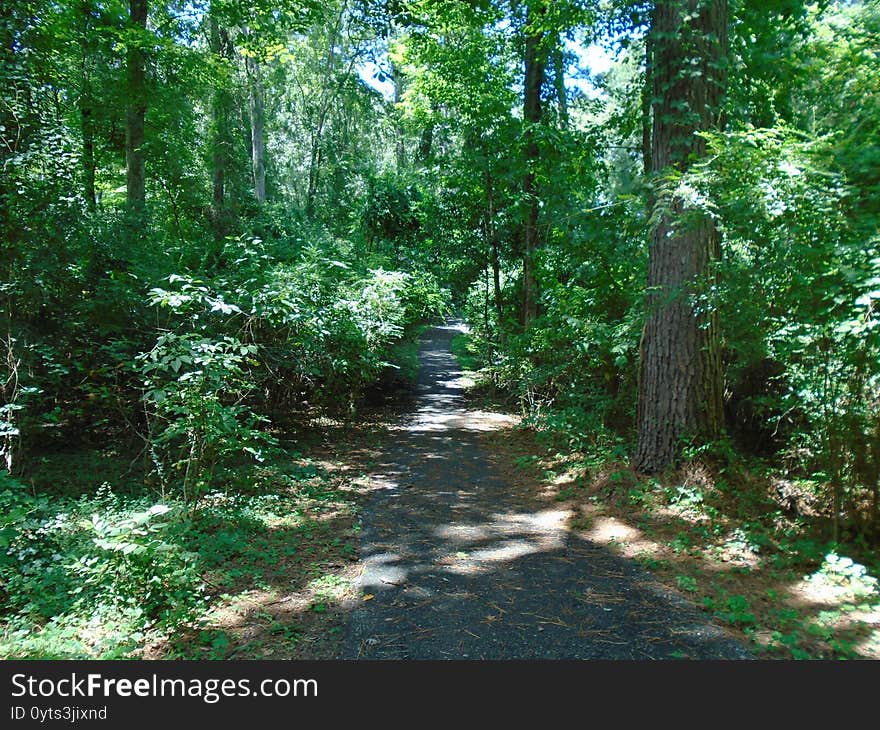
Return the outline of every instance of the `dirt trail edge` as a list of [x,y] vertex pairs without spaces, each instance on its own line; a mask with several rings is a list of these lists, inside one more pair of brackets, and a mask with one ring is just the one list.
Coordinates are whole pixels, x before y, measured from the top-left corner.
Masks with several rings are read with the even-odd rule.
[[637,566],[565,528],[568,512],[557,503],[539,500],[532,486],[486,447],[486,432],[511,427],[510,417],[466,408],[460,369],[448,346],[460,327],[454,323],[428,331],[420,349],[420,372],[415,410],[398,421],[382,460],[371,477],[374,491],[362,514],[361,574],[356,584],[361,596],[352,613],[340,657],[346,659],[746,659],[749,652],[679,595],[661,587]]

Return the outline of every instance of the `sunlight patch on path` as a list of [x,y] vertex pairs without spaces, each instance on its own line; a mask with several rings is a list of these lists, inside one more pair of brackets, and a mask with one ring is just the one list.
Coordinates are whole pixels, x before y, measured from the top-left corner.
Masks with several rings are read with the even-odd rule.
[[[508,562],[535,553],[559,549],[564,546],[567,529],[566,523],[571,513],[565,510],[548,510],[535,513],[514,513],[495,515],[493,521],[476,524],[451,524],[438,527],[433,531],[439,541],[445,541],[449,546],[450,552],[439,557],[436,562],[450,572],[472,574],[494,569],[498,563]],[[468,546],[476,548],[467,552]],[[484,543],[494,541],[490,546]]]
[[489,432],[509,428],[517,424],[519,419],[511,415],[484,411],[469,411],[461,408],[451,412],[432,408],[421,408],[410,422],[401,425],[394,429],[411,433],[454,431],[466,431]]

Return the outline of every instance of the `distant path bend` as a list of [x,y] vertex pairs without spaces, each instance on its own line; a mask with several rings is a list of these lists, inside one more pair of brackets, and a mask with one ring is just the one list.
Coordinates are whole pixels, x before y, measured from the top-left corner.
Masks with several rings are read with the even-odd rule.
[[415,409],[398,422],[380,465],[371,477],[375,490],[362,515],[360,601],[351,615],[340,657],[347,659],[745,659],[749,652],[680,596],[662,588],[637,566],[566,528],[567,511],[556,503],[539,501],[513,468],[486,447],[484,432],[512,425],[511,417],[467,409],[460,370],[450,350],[450,340],[462,327],[454,323],[429,330],[419,352],[421,365]]

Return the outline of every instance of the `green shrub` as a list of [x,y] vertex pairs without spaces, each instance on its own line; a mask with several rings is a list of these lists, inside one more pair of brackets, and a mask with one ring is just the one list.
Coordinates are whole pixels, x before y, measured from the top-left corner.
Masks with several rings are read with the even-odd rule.
[[168,333],[160,336],[154,348],[140,357],[150,424],[150,454],[163,489],[178,488],[186,501],[192,501],[209,486],[215,467],[236,454],[249,453],[261,460],[263,449],[274,445],[276,441],[260,428],[265,421],[241,403],[255,387],[246,370],[258,348],[246,345],[231,337],[215,340],[195,335],[179,335]]
[[118,497],[104,484],[95,495],[77,499],[29,495],[22,485],[0,471],[0,593],[3,597],[0,656],[67,658],[124,655],[135,648],[148,629],[174,626],[194,618],[202,602],[202,584],[196,556],[182,548],[174,530],[181,512],[171,504],[154,504],[142,498]]

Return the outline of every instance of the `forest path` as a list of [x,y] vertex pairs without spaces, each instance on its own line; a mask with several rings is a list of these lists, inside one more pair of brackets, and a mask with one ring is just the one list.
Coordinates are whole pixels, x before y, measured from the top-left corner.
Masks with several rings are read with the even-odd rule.
[[560,504],[541,497],[534,483],[487,447],[486,433],[513,425],[510,416],[469,409],[464,401],[460,368],[450,350],[450,341],[462,328],[451,324],[430,329],[419,350],[420,370],[415,409],[399,420],[371,480],[374,491],[362,514],[360,601],[351,616],[340,657],[347,659],[549,659],[748,658],[748,652],[679,595],[661,587],[637,566],[567,528],[568,511]]

